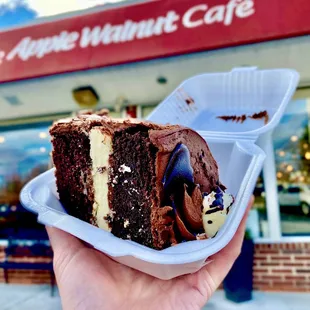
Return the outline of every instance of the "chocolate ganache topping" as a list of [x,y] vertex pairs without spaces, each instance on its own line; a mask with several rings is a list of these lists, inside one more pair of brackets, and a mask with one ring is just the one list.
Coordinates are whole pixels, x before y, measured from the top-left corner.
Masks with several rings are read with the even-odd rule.
[[164,206],[172,207],[175,217],[175,225],[177,229],[176,236],[179,236],[180,241],[187,241],[206,238],[215,236],[217,232],[223,224],[229,211],[229,207],[233,204],[233,198],[231,195],[224,193],[225,187],[219,183],[210,193],[202,193],[199,185],[194,183],[193,171],[190,160],[190,154],[188,149],[184,144],[180,143],[175,148],[171,155],[162,181],[164,190]]
[[190,154],[188,148],[183,144],[178,144],[172,153],[162,181],[164,187],[165,199],[164,205],[168,205],[172,206],[175,214],[175,222],[182,240],[196,240],[196,235],[204,233],[203,229],[202,214],[202,194],[198,185],[194,184],[193,170],[190,161]]

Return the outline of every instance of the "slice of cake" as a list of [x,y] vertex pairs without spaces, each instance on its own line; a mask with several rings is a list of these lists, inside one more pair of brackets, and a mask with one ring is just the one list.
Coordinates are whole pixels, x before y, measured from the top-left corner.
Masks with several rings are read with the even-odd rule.
[[67,212],[71,215],[111,232],[118,237],[132,240],[152,248],[161,249],[185,241],[214,237],[225,220],[234,198],[224,192],[225,188],[219,181],[218,167],[204,139],[197,133],[191,129],[179,126],[167,126],[131,120],[114,120],[102,115],[88,115],[79,115],[75,118],[61,120],[54,124],[50,130],[53,147],[53,161],[56,168],[56,181],[60,199]]

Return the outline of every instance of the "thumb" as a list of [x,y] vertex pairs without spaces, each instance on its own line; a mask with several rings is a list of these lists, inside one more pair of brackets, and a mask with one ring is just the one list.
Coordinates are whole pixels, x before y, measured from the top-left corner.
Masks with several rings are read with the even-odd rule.
[[72,261],[76,254],[80,252],[80,251],[84,246],[81,241],[80,241],[75,237],[70,234],[56,228],[46,226],[46,228],[54,254],[53,262],[56,278],[59,284],[60,284],[67,267]]
[[84,247],[82,242],[72,235],[56,228],[46,226],[46,228],[54,255],[54,266],[55,270],[61,269],[65,265],[70,262],[72,257],[81,249]]
[[53,250],[55,254],[60,253],[66,251],[72,251],[77,249],[84,245],[82,245],[82,244],[77,238],[70,234],[61,230],[52,227],[46,226],[46,228],[50,241]]

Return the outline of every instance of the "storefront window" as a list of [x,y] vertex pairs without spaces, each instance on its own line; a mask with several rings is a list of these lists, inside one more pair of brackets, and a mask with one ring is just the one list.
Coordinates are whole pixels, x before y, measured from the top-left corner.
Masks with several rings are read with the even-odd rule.
[[278,197],[280,209],[282,236],[302,235],[310,235],[310,140],[309,136],[310,120],[310,100],[296,100],[291,103],[288,108],[279,125],[274,132],[274,142],[276,165],[278,189]]
[[[304,99],[292,101],[289,105],[279,124],[273,134],[273,142],[275,154],[275,162],[280,218],[280,225],[282,236],[310,236],[310,140],[309,136],[310,120],[310,100]],[[268,229],[269,226],[267,213],[266,196],[263,175],[261,174],[258,180],[254,191],[255,199],[255,211],[258,215],[253,223],[259,227],[259,232],[258,237],[270,237]]]
[[13,237],[19,239],[31,239],[35,237],[37,239],[41,237],[45,239],[45,235],[44,227],[36,223],[36,216],[30,213],[23,208],[19,201],[19,195],[23,185],[39,174],[47,170],[50,163],[50,159],[51,145],[48,132],[48,126],[37,128],[30,128],[19,130],[15,130],[0,132],[0,239],[5,239],[9,237]]

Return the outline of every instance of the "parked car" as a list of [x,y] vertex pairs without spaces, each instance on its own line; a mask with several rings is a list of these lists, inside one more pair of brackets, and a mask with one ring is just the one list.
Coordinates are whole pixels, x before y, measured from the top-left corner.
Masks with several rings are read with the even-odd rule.
[[302,213],[307,216],[310,216],[310,189],[307,185],[303,184],[305,185],[290,185],[287,187],[282,186],[284,185],[279,185],[278,188],[278,193],[279,205],[282,207],[299,207]]

